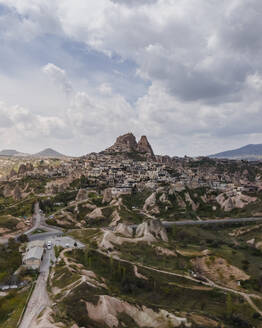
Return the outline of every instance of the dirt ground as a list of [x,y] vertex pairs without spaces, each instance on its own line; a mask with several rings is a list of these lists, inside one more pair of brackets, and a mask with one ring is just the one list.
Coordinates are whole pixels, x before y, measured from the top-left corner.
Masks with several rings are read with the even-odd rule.
[[204,256],[204,257],[193,259],[192,262],[195,267],[195,269],[208,278],[216,282],[224,285],[231,288],[239,289],[238,281],[245,280],[249,279],[249,276],[243,271],[234,266],[230,265],[226,260],[220,257],[210,256]]

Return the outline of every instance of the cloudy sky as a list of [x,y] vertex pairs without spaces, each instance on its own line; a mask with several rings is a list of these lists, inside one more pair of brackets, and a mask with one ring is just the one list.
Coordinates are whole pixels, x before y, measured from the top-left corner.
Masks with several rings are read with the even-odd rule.
[[111,145],[118,135],[131,131],[138,137],[143,134],[147,135],[156,153],[174,155],[204,155],[237,147],[250,143],[262,143],[262,0],[256,0],[51,0],[0,0],[0,149],[13,148],[26,152],[35,152],[47,147],[52,147],[66,154],[79,155],[94,151],[99,151]]

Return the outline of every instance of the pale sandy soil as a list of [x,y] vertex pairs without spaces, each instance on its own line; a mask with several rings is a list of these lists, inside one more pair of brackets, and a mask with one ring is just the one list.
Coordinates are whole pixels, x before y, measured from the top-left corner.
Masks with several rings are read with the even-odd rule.
[[245,280],[249,279],[249,276],[243,271],[236,267],[231,265],[224,259],[220,257],[204,256],[204,257],[193,259],[192,262],[198,271],[208,278],[224,285],[231,288],[237,289],[241,288],[238,285],[238,281]]

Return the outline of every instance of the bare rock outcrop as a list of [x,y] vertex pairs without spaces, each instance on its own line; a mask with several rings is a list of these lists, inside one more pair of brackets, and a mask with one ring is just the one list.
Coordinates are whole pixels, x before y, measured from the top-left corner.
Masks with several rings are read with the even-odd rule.
[[24,164],[22,164],[19,166],[18,173],[20,175],[24,174],[27,170],[26,169],[26,165]]
[[76,197],[76,201],[83,201],[88,199],[88,190],[84,189],[79,189],[79,190]]
[[147,221],[146,221],[139,225],[138,225],[136,230],[135,237],[139,238],[142,237],[148,236],[152,236],[157,240],[162,240],[166,242],[168,241],[168,238],[167,233],[165,228],[162,224],[160,220],[152,219]]
[[3,189],[3,193],[4,197],[10,197],[12,194],[12,189],[10,185],[11,184],[6,184]]
[[156,192],[155,192],[151,194],[145,201],[143,208],[144,211],[148,211],[146,210],[153,208],[156,204]]
[[111,328],[118,327],[120,323],[118,318],[120,313],[124,313],[133,319],[138,327],[166,328],[171,327],[189,326],[188,325],[187,319],[177,317],[171,313],[161,309],[157,312],[145,306],[139,307],[140,306],[131,305],[130,303],[108,295],[101,295],[97,304],[95,305],[92,303],[86,302],[86,307],[90,319],[98,322],[102,323]]
[[58,179],[54,181],[51,181],[46,184],[45,189],[46,193],[50,193],[54,194],[59,192],[63,192],[67,190],[70,185],[71,181],[72,183],[72,179],[71,177],[69,178],[64,178]]
[[[33,327],[42,328],[65,328],[65,325],[61,322],[54,322],[53,316],[54,314],[51,308],[48,306],[43,310],[42,315],[34,319],[31,326]],[[75,325],[71,328],[80,328],[76,325]]]
[[191,206],[193,211],[196,211],[199,205],[194,202],[190,196],[189,193],[185,193],[185,199]]
[[94,210],[96,207],[96,205],[88,203],[86,203],[82,205],[84,207],[90,210]]
[[18,175],[22,175],[26,173],[26,172],[33,171],[34,169],[34,167],[32,163],[28,162],[25,164],[21,164],[18,169]]
[[13,198],[17,201],[21,200],[22,198],[22,194],[20,189],[18,185],[18,183],[15,187],[15,189],[13,191]]
[[103,205],[105,203],[110,203],[113,198],[111,188],[106,188],[103,193],[103,199],[102,201]]
[[24,230],[26,227],[25,223],[21,221],[16,225],[17,230]]
[[222,283],[226,286],[232,288],[238,288],[238,281],[243,280],[243,281],[247,280],[251,277],[242,270],[228,263],[226,259],[220,257],[204,256],[202,257],[198,257],[191,260],[196,270],[208,278],[217,282]]
[[131,243],[146,242],[150,244],[159,240],[168,241],[167,233],[165,228],[160,221],[152,219],[154,220],[147,221],[137,226],[136,232],[135,230],[133,234],[133,228],[124,224],[120,223],[117,226],[114,231],[106,230],[103,233],[102,239],[98,241],[99,248],[109,250],[113,250],[115,245],[121,245],[124,243]]
[[172,164],[172,158],[170,156],[166,155],[162,156],[163,155],[155,155],[155,158],[157,162],[165,164]]
[[146,155],[146,156],[150,158],[155,159],[155,156],[151,146],[148,141],[147,137],[146,136],[142,136],[139,142],[137,144],[136,138],[132,133],[128,133],[121,136],[117,137],[116,142],[110,147],[105,150],[106,153],[114,152],[119,153],[130,153],[135,152]]
[[119,223],[116,227],[114,231],[116,232],[114,233],[119,233],[124,236],[127,237],[131,238],[133,234],[132,233],[132,228],[129,226],[125,224],[121,223]]
[[178,194],[176,194],[176,198],[178,206],[184,209],[186,208],[186,204],[182,197]]
[[235,208],[243,208],[249,204],[249,203],[254,202],[258,199],[257,198],[248,196],[241,193],[234,194],[232,195],[228,195],[224,193],[220,193],[216,198],[217,203],[218,203],[225,212],[228,212],[234,209]]
[[89,214],[87,214],[87,218],[94,219],[98,219],[103,218],[103,214],[101,208],[97,208],[95,209]]
[[168,198],[166,193],[164,193],[159,197],[159,201],[162,203],[171,204],[171,203]]
[[159,214],[160,212],[159,205],[158,207],[157,205],[153,207],[150,211],[152,214]]
[[121,152],[119,153],[126,152],[132,152],[137,150],[137,144],[135,136],[131,133],[127,133],[127,134],[120,136],[116,139],[116,141],[113,146],[112,146],[105,150],[108,152]]
[[117,210],[114,210],[113,214],[112,212],[112,222],[110,224],[111,227],[118,225],[118,224],[121,219],[121,218]]
[[147,137],[146,136],[142,136],[140,140],[137,145],[137,151],[143,153],[150,155],[152,157],[154,157],[154,153],[151,146],[148,141]]

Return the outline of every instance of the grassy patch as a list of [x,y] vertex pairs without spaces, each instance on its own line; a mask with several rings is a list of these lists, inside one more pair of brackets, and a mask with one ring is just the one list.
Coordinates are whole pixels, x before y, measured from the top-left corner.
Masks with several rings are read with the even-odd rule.
[[45,230],[41,229],[37,229],[35,230],[34,230],[32,234],[36,234],[48,232]]
[[13,241],[10,241],[7,246],[0,246],[0,283],[7,283],[9,282],[12,275],[18,268],[21,264],[22,258],[21,260],[21,255],[19,252],[19,244]]
[[126,207],[121,207],[120,211],[119,209],[119,214],[123,222],[133,224],[138,224],[143,222],[145,218],[145,216],[141,214],[134,210],[132,211],[128,209],[124,208]]
[[182,272],[187,271],[191,268],[190,259],[179,255],[175,256],[169,256],[157,254],[156,249],[151,245],[149,245],[145,242],[140,242],[135,244],[131,243],[125,243],[120,246],[114,246],[117,250],[121,251],[121,257],[128,260],[133,262],[137,262],[142,264],[173,272]]
[[[139,268],[139,272],[145,276],[147,280],[136,278],[132,265],[115,260],[92,250],[86,251],[82,250],[78,250],[70,255],[88,269],[94,271],[98,277],[105,279],[107,285],[110,290],[102,290],[98,289],[92,292],[88,289],[87,295],[83,295],[80,297],[87,297],[91,294],[96,295],[108,294],[115,297],[128,301],[132,304],[145,305],[156,310],[162,308],[172,312],[177,311],[203,313],[208,316],[217,319],[215,320],[226,322],[225,327],[239,327],[239,321],[237,326],[231,319],[232,315],[238,315],[241,320],[255,324],[258,322],[253,317],[254,311],[240,298],[233,294],[229,294],[233,305],[228,319],[227,308],[221,304],[227,304],[227,295],[217,289],[207,290],[184,288],[187,283],[184,278],[176,277],[142,268]],[[78,309],[81,313],[81,318],[84,318],[84,313]],[[77,321],[78,324],[85,325],[86,323]],[[173,281],[178,284],[170,285]],[[189,286],[195,284],[191,281]],[[73,310],[71,304],[71,313]],[[230,324],[227,323],[230,319]]]
[[17,324],[26,303],[27,298],[29,294],[29,288],[27,288],[22,291],[11,291],[8,295],[4,297],[0,297],[0,328],[12,328],[16,327]]
[[92,242],[92,238],[97,235],[100,234],[101,234],[99,229],[93,228],[86,228],[88,229],[75,230],[70,232],[69,235],[73,237],[74,239],[78,240],[84,244],[89,244]]
[[122,195],[124,205],[126,205],[130,210],[134,207],[138,208],[142,208],[144,204],[146,199],[150,196],[152,192],[148,190],[141,192],[136,192],[130,195]]
[[19,222],[20,221],[15,218],[9,215],[3,215],[5,216],[0,216],[0,226],[1,228],[5,228],[10,230],[12,231],[16,230],[16,226]]
[[80,275],[73,273],[65,266],[64,265],[63,261],[60,262],[60,263],[56,265],[55,270],[54,279],[53,277],[52,283],[54,287],[57,287],[62,289],[76,281],[80,278]]

